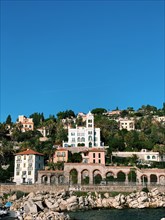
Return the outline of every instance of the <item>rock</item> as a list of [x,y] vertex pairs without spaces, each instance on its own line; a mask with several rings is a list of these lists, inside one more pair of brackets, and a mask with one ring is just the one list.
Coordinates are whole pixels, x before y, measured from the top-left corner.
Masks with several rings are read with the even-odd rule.
[[30,199],[24,203],[24,209],[26,213],[37,213],[37,207],[35,203],[31,200]]
[[151,194],[153,197],[159,195],[159,192],[157,188],[155,188],[151,190]]
[[104,197],[107,198],[109,198],[109,193],[104,193]]

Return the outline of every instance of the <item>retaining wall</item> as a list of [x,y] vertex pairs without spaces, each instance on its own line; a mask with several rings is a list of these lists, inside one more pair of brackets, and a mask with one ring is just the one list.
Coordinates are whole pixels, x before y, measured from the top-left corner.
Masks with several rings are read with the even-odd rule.
[[[56,192],[57,192],[63,189],[67,190],[80,191],[94,191],[113,192],[128,192],[139,191],[143,189],[145,187],[140,185],[131,186],[133,185],[128,186],[130,185],[119,186],[121,185],[113,186],[98,186],[94,185],[78,186],[72,186],[68,187],[67,185],[60,186],[52,185],[37,185],[39,184],[33,185],[2,185],[4,184],[0,185],[0,195],[3,195],[3,193],[9,193],[12,191],[21,191],[29,193],[29,192],[46,191],[51,192],[49,191]],[[165,187],[163,186],[155,185],[157,186],[149,186],[148,184],[147,188],[150,190],[156,187],[161,192],[165,192]]]

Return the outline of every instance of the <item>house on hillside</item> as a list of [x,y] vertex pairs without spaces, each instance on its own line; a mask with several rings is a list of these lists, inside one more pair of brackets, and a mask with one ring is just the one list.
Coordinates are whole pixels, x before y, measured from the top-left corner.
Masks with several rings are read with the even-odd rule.
[[34,123],[32,118],[27,118],[26,116],[22,115],[18,117],[18,119],[17,124],[21,124],[21,131],[24,132],[31,130],[33,131],[34,129]]
[[118,120],[119,122],[119,128],[120,130],[125,129],[129,131],[134,130],[135,130],[135,121],[132,119],[124,118],[122,118]]
[[59,147],[61,148],[57,148],[55,152],[53,157],[53,161],[54,163],[61,162],[68,162],[69,150],[72,154],[77,153],[81,153],[82,159],[82,163],[86,163],[91,164],[93,163],[106,165],[105,164],[105,149],[96,147],[95,148],[81,147],[73,147],[63,148]]
[[38,152],[36,152],[30,149],[25,150],[27,151],[20,152],[16,154],[15,153],[15,158],[14,177],[14,182],[19,185],[20,184],[33,184],[37,181],[38,175],[38,171],[44,169],[44,155]]
[[100,137],[100,128],[95,128],[94,125],[94,117],[92,113],[90,111],[86,116],[86,125],[85,127],[81,126],[76,126],[76,128],[69,128],[68,131],[68,142],[63,142],[63,147],[76,147],[80,146],[93,147],[99,147],[101,146]]

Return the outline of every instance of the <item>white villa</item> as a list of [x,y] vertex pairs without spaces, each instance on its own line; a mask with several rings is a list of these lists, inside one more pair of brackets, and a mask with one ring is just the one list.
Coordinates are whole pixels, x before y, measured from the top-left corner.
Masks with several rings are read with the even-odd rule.
[[165,161],[165,155],[160,155],[160,153],[159,152],[147,151],[147,149],[143,149],[139,152],[112,152],[112,155],[118,157],[131,157],[135,155],[139,158],[138,159],[145,161],[153,161],[158,162]]
[[14,182],[19,185],[20,184],[34,184],[37,180],[38,176],[38,170],[43,170],[44,168],[44,155],[42,154],[29,149],[26,149],[28,150],[16,154],[15,157],[14,177]]
[[76,128],[69,128],[68,131],[68,142],[63,142],[63,147],[69,147],[67,146],[75,147],[79,146],[94,147],[99,147],[101,146],[100,135],[100,128],[95,128],[94,125],[94,117],[92,113],[90,111],[86,116],[86,126],[84,127],[80,127],[76,126]]

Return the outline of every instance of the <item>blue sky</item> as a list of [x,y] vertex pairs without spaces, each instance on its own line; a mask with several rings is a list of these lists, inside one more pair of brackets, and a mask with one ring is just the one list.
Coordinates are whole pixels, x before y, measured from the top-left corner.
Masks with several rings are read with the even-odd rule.
[[75,113],[82,112],[86,113],[90,110],[100,107],[110,110],[114,109],[118,106],[121,110],[130,106],[136,109],[148,104],[161,108],[165,98],[164,55],[164,1],[159,0],[147,1],[117,1],[36,1],[17,1],[1,0],[1,79],[0,114],[0,121],[3,122],[10,113],[14,122],[20,114],[27,116],[35,112],[43,112],[46,118],[51,114],[56,115],[60,111],[64,111],[71,108]]

